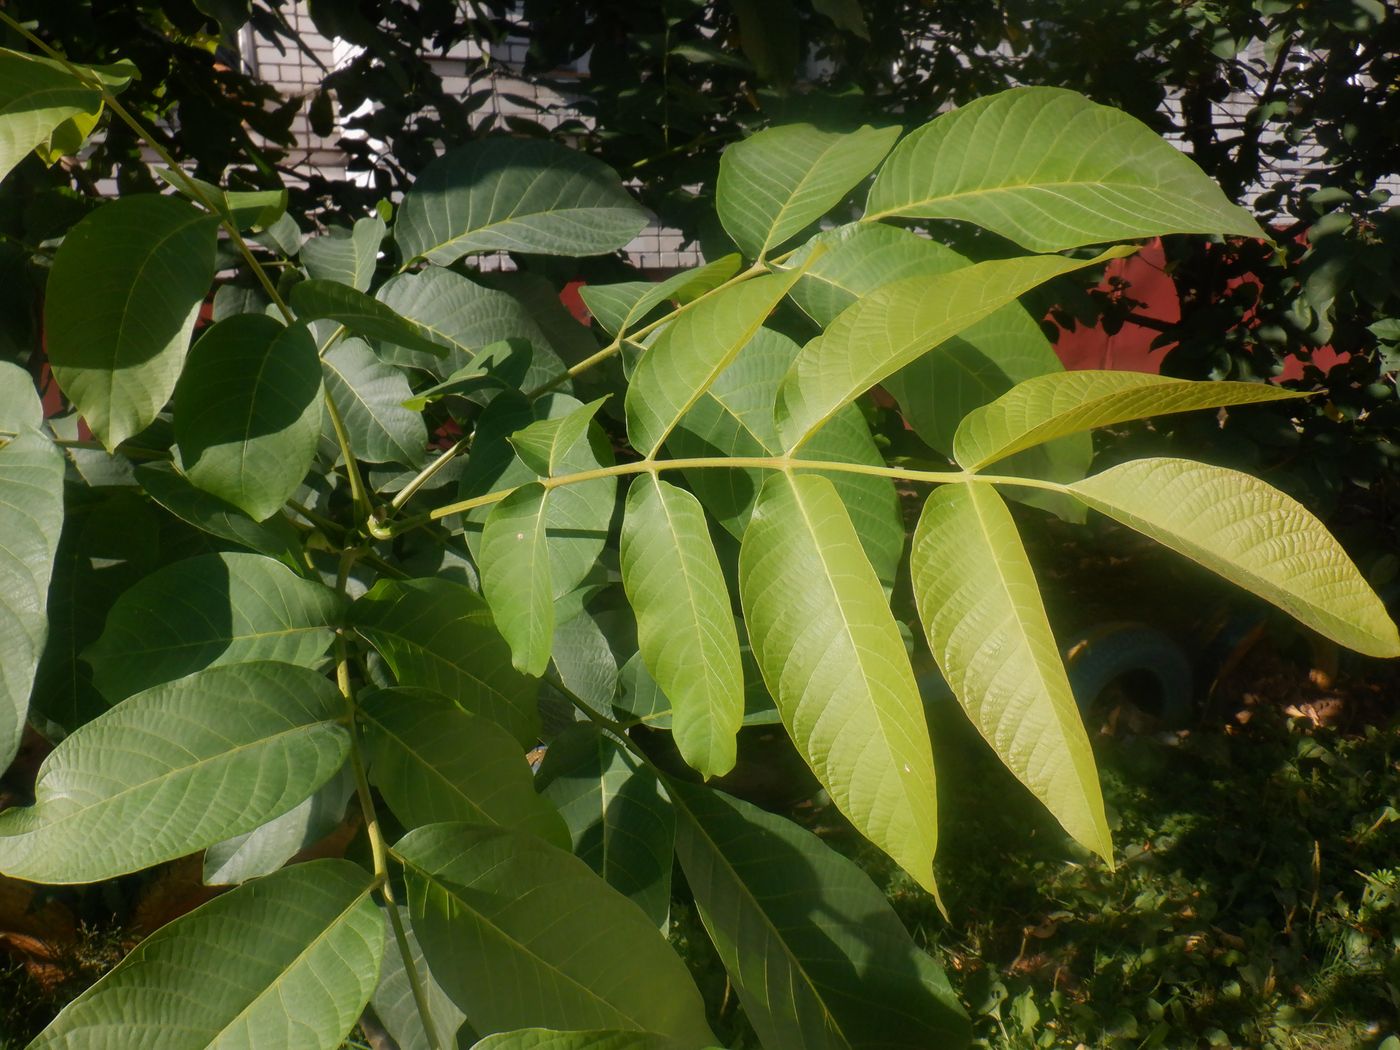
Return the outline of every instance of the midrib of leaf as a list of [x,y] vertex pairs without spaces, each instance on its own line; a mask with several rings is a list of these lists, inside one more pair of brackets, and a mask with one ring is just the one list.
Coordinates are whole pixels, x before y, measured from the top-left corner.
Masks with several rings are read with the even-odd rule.
[[[780,946],[784,955],[816,999],[830,1028],[848,1048],[852,1045],[841,1026],[828,1008],[819,986],[806,970],[801,960],[792,952],[780,928],[772,920],[760,902],[720,848],[718,844],[684,803],[679,792],[668,792],[675,803],[685,808],[691,825],[710,845],[712,854],[732,877],[733,882],[739,887],[740,894],[760,916],[763,924]],[[768,971],[766,963],[764,973],[766,979]]]
[[[264,375],[273,354],[265,351],[259,356],[261,357],[253,383],[253,395],[249,400],[248,412],[243,431],[243,439],[239,442],[238,459],[238,470],[240,479],[244,477],[250,441],[249,437],[253,428],[253,419],[258,403],[258,393]],[[284,328],[272,339],[273,346],[280,338],[282,333],[291,329]],[[240,493],[245,488],[240,482]]]
[[[621,1018],[633,1025],[635,1031],[648,1031],[645,1025],[603,997],[511,935],[469,902],[456,894],[446,879],[437,877],[394,850],[389,851],[406,867],[412,867],[426,879],[456,901],[480,923],[494,933],[500,940],[516,949],[582,993],[606,1012]],[[505,858],[494,866],[506,863]],[[481,875],[489,874],[490,868]]]
[[[6,838],[21,838],[57,828],[96,809],[114,805],[130,795],[164,783],[178,776],[190,774],[250,750],[270,745],[300,734],[304,735],[323,726],[336,724],[324,719],[312,723],[297,725],[243,744],[236,745],[213,756],[170,769],[150,779],[128,786],[115,794],[98,799],[45,824],[21,831],[14,835],[0,835],[0,841]],[[27,809],[31,813],[43,807],[45,799],[37,799],[35,805]],[[19,809],[16,813],[25,813],[26,809]],[[37,814],[29,819],[37,820]]]
[[275,992],[280,997],[282,993],[280,986],[282,979],[309,956],[309,954],[334,932],[346,918],[354,912],[368,896],[371,890],[367,888],[358,895],[350,906],[344,909],[291,960],[281,970],[278,977],[246,1004],[243,1009],[218,1032],[218,1037],[226,1034],[256,1006],[265,998]]
[[[288,636],[311,631],[334,631],[330,624],[290,627],[269,631],[255,632],[227,636],[228,642],[238,642]],[[162,647],[140,649],[128,646],[123,653],[125,657],[176,652],[206,646],[212,642],[224,640],[225,636],[219,635]]]

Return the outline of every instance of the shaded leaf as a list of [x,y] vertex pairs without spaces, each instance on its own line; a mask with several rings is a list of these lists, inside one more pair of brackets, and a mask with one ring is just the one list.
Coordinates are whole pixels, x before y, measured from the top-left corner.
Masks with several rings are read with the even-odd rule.
[[649,1033],[612,1030],[563,1031],[535,1028],[500,1033],[490,1036],[474,1044],[471,1050],[669,1050],[674,1044],[669,1039]]
[[662,930],[668,922],[675,827],[675,815],[654,771],[638,762],[626,749],[591,723],[571,727],[551,741],[538,775],[541,793],[558,809],[569,829],[573,853],[616,890],[633,901]]
[[548,665],[555,626],[554,595],[547,535],[547,507],[552,494],[536,482],[517,488],[491,508],[482,530],[478,559],[481,569],[482,590],[500,632],[510,646],[513,666],[524,674],[540,677]]
[[394,943],[385,951],[379,984],[372,997],[371,1004],[377,1017],[394,1040],[399,1050],[448,1050],[461,1044],[456,1037],[465,1017],[439,985],[428,968],[411,926],[407,907],[398,906],[412,960],[425,994],[436,1033],[446,1046],[433,1046],[425,1033],[402,957]]
[[382,340],[434,358],[446,357],[447,350],[431,330],[399,314],[383,302],[355,289],[333,281],[312,279],[294,285],[289,302],[300,320],[330,320],[344,326],[349,331],[368,339]]
[[358,719],[364,727],[371,780],[406,829],[449,820],[493,824],[530,831],[561,847],[568,847],[568,835],[557,811],[535,792],[534,779],[521,746],[501,727],[425,690],[401,689],[372,690],[358,698]]
[[322,860],[289,868],[225,894],[162,928],[141,943],[107,975],[72,1002],[30,1046],[36,1050],[64,1047],[130,1045],[133,1037],[164,1050],[201,1050],[213,1046],[235,1050],[253,1050],[274,1045],[289,1050],[335,1050],[347,1035],[375,986],[384,945],[384,923],[370,897],[371,874],[345,860]]
[[368,292],[374,275],[379,248],[386,231],[385,223],[379,216],[357,219],[351,231],[332,229],[326,235],[309,239],[301,245],[300,258],[311,278],[332,281],[343,284],[362,292]]
[[334,685],[316,672],[290,665],[261,662],[216,668],[139,693],[66,737],[41,765],[32,806],[0,813],[0,871],[32,881],[63,884],[99,881],[171,860],[259,826],[300,803],[338,771],[349,751],[349,735],[338,722],[345,705]]
[[706,1024],[702,1002],[688,971],[648,917],[574,857],[528,834],[466,824],[440,824],[412,831],[394,847],[403,860],[414,928],[433,973],[477,1031],[498,1032],[533,1024],[569,1029],[607,1028],[656,1032],[674,1040],[679,1050],[711,1046],[715,1041]]
[[413,396],[407,377],[398,369],[383,362],[362,340],[344,339],[329,349],[321,359],[327,391],[335,402],[346,425],[352,450],[360,461],[375,463],[396,463],[418,468],[426,461],[427,428],[419,412],[404,406]]
[[312,464],[321,428],[323,385],[315,341],[303,324],[287,328],[271,317],[245,313],[215,324],[195,343],[175,391],[175,432],[183,474],[195,485],[245,511],[257,522],[273,516],[300,486]]
[[45,294],[45,341],[55,379],[108,451],[151,423],[172,394],[183,364],[196,317],[214,277],[217,219],[177,198],[137,194],[107,202],[81,220],[67,234],[54,260]]
[[764,1047],[844,1050],[857,1047],[918,1049],[966,1046],[970,1036],[969,1022],[942,970],[912,940],[882,892],[858,866],[791,821],[720,792],[668,780],[677,815],[677,852],[703,921]]
[[111,704],[138,691],[211,666],[266,660],[316,667],[321,666],[343,610],[343,599],[321,583],[300,579],[279,562],[256,554],[224,553],[203,555],[170,564],[145,577],[116,601],[101,637],[82,654],[93,667],[95,685]]
[[420,259],[444,267],[468,253],[502,250],[581,257],[614,251],[629,242],[646,225],[647,215],[623,189],[616,175],[599,161],[549,141],[493,137],[451,150],[427,166],[405,197],[395,224],[394,235],[405,261]]
[[381,653],[401,686],[420,687],[441,694],[468,711],[483,716],[504,727],[521,745],[532,746],[537,738],[539,722],[535,702],[536,685],[512,668],[509,648],[495,626],[485,601],[467,586],[441,578],[398,581],[382,580],[351,606],[351,624]]
[[39,427],[43,411],[29,375],[15,365],[0,361],[0,387],[5,390],[0,406],[0,460],[0,768],[7,768],[17,752],[30,705],[30,695],[49,631],[47,611],[49,590],[64,520],[63,484],[65,457]]

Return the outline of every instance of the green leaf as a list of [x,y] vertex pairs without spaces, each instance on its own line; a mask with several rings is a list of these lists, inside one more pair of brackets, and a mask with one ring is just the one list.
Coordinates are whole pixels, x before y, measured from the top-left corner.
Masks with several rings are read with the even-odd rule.
[[445,358],[447,351],[430,329],[400,315],[379,300],[345,285],[333,281],[312,279],[293,286],[289,302],[301,321],[332,320],[364,338],[386,341],[435,358]]
[[327,586],[296,577],[285,565],[256,554],[223,553],[198,556],[168,565],[141,580],[116,601],[101,637],[82,655],[92,665],[96,687],[112,704],[138,691],[213,666],[268,660],[314,667],[321,665],[343,611],[343,600]]
[[268,875],[282,867],[300,852],[313,846],[334,831],[345,818],[348,801],[355,791],[354,779],[349,764],[344,764],[336,775],[296,806],[252,831],[239,834],[206,847],[201,880],[207,885],[236,885]]
[[527,340],[512,338],[492,343],[475,355],[471,363],[451,373],[443,381],[425,389],[403,401],[403,407],[415,412],[422,412],[427,405],[451,394],[466,396],[483,389],[516,390],[523,386],[533,355],[533,347]]
[[612,1030],[566,1031],[536,1028],[498,1033],[473,1044],[472,1050],[669,1050],[675,1045],[669,1039],[649,1033]]
[[1400,637],[1384,606],[1333,536],[1303,505],[1254,477],[1231,470],[1180,459],[1158,458],[1126,462],[1069,487],[1071,492],[1090,507],[1158,541],[1277,606],[1311,628],[1342,645],[1368,655],[1386,658],[1400,655]]
[[805,345],[784,381],[780,391],[777,414],[779,429],[788,450],[799,448],[835,411],[948,338],[959,334],[1026,292],[1056,276],[1130,254],[1135,248],[1113,248],[1092,259],[1041,256],[989,261],[949,272],[905,278],[880,288],[844,311],[822,334]]
[[687,969],[648,917],[572,856],[526,833],[465,824],[440,824],[411,831],[394,849],[403,860],[414,928],[432,972],[478,1031],[497,1032],[534,1024],[569,1029],[603,1028],[654,1032],[674,1040],[678,1050],[714,1046],[699,994]]
[[481,285],[457,273],[438,267],[429,267],[419,273],[400,273],[385,283],[376,294],[383,303],[430,334],[432,339],[448,353],[440,361],[428,354],[386,345],[381,348],[381,356],[390,363],[421,368],[443,377],[473,363],[489,345],[507,340],[526,340],[534,350],[523,384],[526,388],[554,379],[564,367],[542,325],[520,301],[507,293]]
[[[558,600],[576,589],[594,568],[606,544],[615,507],[616,478],[606,477],[551,489],[544,506],[553,595]],[[520,395],[496,397],[478,420],[472,455],[462,477],[460,495],[464,499],[541,480],[540,476],[523,463],[508,442],[508,437],[537,420],[554,419],[569,415],[581,407],[577,399],[561,394],[546,395],[529,406]],[[558,473],[568,474],[610,466],[613,462],[612,442],[596,422],[588,427],[587,437],[563,452],[554,467]],[[464,515],[467,542],[478,564],[482,564],[482,525],[492,508],[482,506]]]
[[607,398],[601,398],[568,412],[537,421],[511,435],[509,441],[519,457],[527,467],[543,478],[558,474],[566,456],[588,432],[590,422]]
[[401,686],[420,687],[441,694],[471,713],[481,715],[503,726],[522,746],[533,746],[537,739],[539,722],[535,702],[536,685],[512,668],[509,648],[495,626],[485,601],[467,586],[440,578],[398,581],[382,580],[351,606],[351,624],[381,653]]
[[670,323],[642,357],[632,377],[625,399],[628,433],[636,450],[652,457],[673,428],[754,335],[797,278],[797,272],[765,275],[732,287],[699,303]]
[[422,690],[390,689],[369,691],[358,700],[358,718],[364,727],[372,781],[402,825],[409,829],[439,822],[461,821],[522,829],[567,849],[569,838],[558,812],[535,791],[534,779],[521,746],[499,725],[462,709],[445,698]]
[[728,254],[714,261],[673,275],[659,282],[635,281],[607,285],[585,284],[580,289],[580,295],[593,317],[609,333],[619,336],[641,324],[661,304],[673,299],[683,305],[724,283],[737,273],[743,260],[738,254]]
[[882,161],[902,131],[899,127],[877,128],[866,125],[850,133],[825,132],[807,123],[766,128],[726,148],[721,157],[717,191],[717,212],[725,229],[747,257],[761,259],[824,215]]
[[1062,88],[1017,88],[982,98],[938,117],[902,140],[881,169],[868,196],[866,219],[894,216],[964,220],[983,226],[1035,252],[1051,252],[1089,244],[1178,233],[1217,233],[1262,238],[1266,236],[1246,210],[1230,203],[1216,185],[1189,158],[1133,117]]
[[268,315],[242,314],[215,324],[195,343],[175,391],[175,431],[183,473],[196,486],[242,509],[258,522],[273,516],[300,486],[313,462],[322,423],[322,379],[315,341],[304,324],[287,328]]
[[774,1050],[852,1050],[858,1048],[912,1049],[965,1047],[971,1034],[967,1018],[938,964],[917,948],[882,892],[857,865],[793,822],[716,791],[668,781],[677,812],[677,851],[701,917],[764,1047]]
[[375,463],[396,463],[411,467],[421,466],[426,459],[427,429],[420,413],[404,406],[413,396],[407,377],[398,369],[384,362],[363,342],[357,339],[344,339],[329,349],[321,359],[327,391],[335,402],[345,422],[352,450],[360,461]]
[[0,48],[0,179],[5,178],[28,153],[47,144],[52,134],[68,121],[86,116],[94,120],[102,107],[102,94],[55,64],[36,57]]
[[650,474],[635,478],[628,493],[621,535],[620,561],[624,587],[637,616],[640,652],[650,673],[672,703],[672,734],[683,758],[706,779],[730,772],[736,761],[736,738],[744,713],[743,677],[729,594],[699,501],[692,495]]
[[396,946],[385,951],[379,984],[370,1001],[375,1015],[394,1040],[398,1050],[450,1050],[464,1044],[457,1037],[465,1017],[442,989],[428,968],[411,927],[407,907],[398,906],[411,958],[429,1005],[429,1011],[436,1033],[445,1045],[435,1046],[429,1043],[402,957]]
[[370,897],[373,881],[369,873],[344,860],[320,860],[289,868],[225,894],[165,926],[141,943],[107,975],[71,1003],[31,1045],[31,1050],[140,1044],[162,1050],[252,1050],[274,1046],[288,1050],[335,1050],[353,1026],[375,986],[384,945],[384,922]]
[[932,864],[937,839],[936,801],[931,750],[920,697],[898,628],[839,497],[829,480],[816,476],[775,474],[766,481],[741,545],[739,573],[741,599],[755,657],[791,738],[838,808],[872,842],[887,853],[923,887],[935,893]]
[[155,173],[181,196],[202,207],[208,207],[240,230],[269,227],[285,216],[288,199],[287,189],[246,191],[228,190],[182,172],[178,174],[167,168],[158,168]]
[[356,220],[352,232],[333,228],[327,235],[309,239],[301,246],[300,259],[312,279],[335,281],[362,292],[368,292],[374,275],[379,248],[386,231],[385,222],[377,216]]
[[942,485],[927,500],[915,534],[911,565],[915,599],[933,656],[956,698],[1004,764],[1022,781],[1076,840],[1112,864],[1112,849],[1093,754],[1040,597],[1040,591],[1008,508],[992,487],[981,484]]
[[155,502],[181,520],[211,535],[279,560],[295,571],[303,569],[300,537],[284,516],[273,516],[261,524],[236,507],[193,485],[167,461],[136,464],[133,473],[138,483]]
[[0,361],[0,430],[15,436],[0,435],[0,767],[7,768],[17,752],[30,704],[30,694],[49,630],[47,612],[49,589],[64,519],[63,483],[65,459],[52,441],[37,428],[42,418],[42,408],[29,375],[13,364]]
[[55,379],[108,451],[150,424],[169,399],[181,371],[196,316],[214,278],[217,219],[172,196],[136,195],[107,202],[71,228],[55,257],[45,295],[45,338]]
[[251,663],[210,669],[138,694],[67,736],[42,764],[35,787],[35,805],[0,813],[0,871],[30,881],[63,884],[95,882],[171,860],[256,827],[294,807],[334,775],[348,755],[349,735],[337,721],[345,712],[336,686],[315,672],[286,664]]
[[555,806],[569,828],[573,853],[621,894],[633,901],[660,928],[666,928],[669,913],[675,819],[671,804],[654,771],[636,760],[626,749],[591,723],[570,727],[550,742],[538,774],[541,794]]
[[482,590],[501,634],[510,645],[514,667],[525,674],[540,677],[548,665],[555,626],[554,597],[547,534],[547,506],[551,493],[536,482],[517,488],[492,507],[483,527],[477,561],[481,568]]
[[405,196],[395,227],[395,237],[405,261],[420,259],[443,267],[470,253],[502,250],[579,257],[607,253],[623,247],[646,226],[647,215],[624,190],[616,174],[599,161],[549,141],[494,137],[451,150],[427,166]]
[[1132,420],[1192,410],[1298,398],[1307,394],[1262,383],[1226,382],[1196,382],[1141,373],[1086,370],[1047,375],[1022,382],[994,402],[968,415],[959,425],[954,443],[958,463],[973,471],[1019,451],[1065,435]]
[[829,18],[835,26],[868,41],[870,37],[868,26],[859,0],[813,0],[814,9]]

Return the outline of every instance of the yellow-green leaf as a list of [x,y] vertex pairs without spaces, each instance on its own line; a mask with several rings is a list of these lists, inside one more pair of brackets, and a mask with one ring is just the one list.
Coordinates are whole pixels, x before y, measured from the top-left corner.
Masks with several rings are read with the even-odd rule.
[[941,486],[928,498],[915,533],[911,564],[915,599],[933,655],[958,701],[1007,767],[1036,795],[1074,838],[1112,863],[1112,849],[1092,751],[1047,619],[1034,576],[1008,508],[992,487],[978,483]]
[[1250,475],[1185,459],[1155,458],[1127,462],[1070,486],[1070,490],[1090,507],[1160,542],[1279,607],[1303,623],[1345,647],[1376,657],[1400,657],[1400,637],[1384,606],[1342,548],[1317,518],[1293,499]]

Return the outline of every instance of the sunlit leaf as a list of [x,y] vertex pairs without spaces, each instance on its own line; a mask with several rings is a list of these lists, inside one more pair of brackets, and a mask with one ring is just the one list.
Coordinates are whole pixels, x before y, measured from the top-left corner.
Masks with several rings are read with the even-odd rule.
[[479,553],[483,594],[490,605],[498,630],[510,645],[513,665],[522,673],[539,677],[548,665],[555,626],[553,586],[547,536],[547,509],[551,493],[535,482],[516,489],[491,508],[482,529]]
[[734,286],[699,303],[667,326],[641,359],[628,386],[625,403],[629,436],[634,447],[647,456],[654,455],[668,434],[756,333],[798,276],[794,273],[765,275]]
[[374,275],[379,248],[386,231],[385,222],[377,216],[357,219],[352,230],[332,229],[325,235],[307,240],[301,247],[300,259],[312,279],[336,281],[362,292],[368,292]]
[[829,481],[819,476],[774,474],[765,484],[740,548],[740,592],[754,655],[790,735],[840,811],[924,887],[934,892],[932,861],[937,839],[936,804],[931,749],[918,690],[895,620],[836,491]]
[[68,121],[88,115],[94,116],[101,111],[102,100],[100,92],[50,61],[0,47],[0,179],[5,178],[28,153],[48,143],[52,134]]
[[915,598],[934,658],[958,701],[1000,758],[1079,842],[1112,863],[1112,849],[1093,754],[1040,597],[1039,589],[1008,508],[994,490],[983,484],[956,484],[938,487],[926,502],[915,534],[911,565]]
[[1092,508],[1155,539],[1274,604],[1313,629],[1344,646],[1374,657],[1400,656],[1400,637],[1384,606],[1337,541],[1314,516],[1295,500],[1248,474],[1187,460],[1155,458],[1126,462],[1071,486],[1071,492]]
[[957,219],[979,224],[1036,252],[1051,252],[1083,245],[1176,233],[1213,233],[1255,237],[1265,236],[1247,211],[1229,202],[1219,188],[1189,158],[1134,117],[1065,89],[1027,86],[987,96],[938,117],[902,140],[878,173],[867,202],[867,219],[888,216]]
[[948,338],[958,335],[1031,289],[1056,276],[1132,253],[1132,248],[1110,249],[1093,259],[1072,259],[1060,256],[1041,256],[989,261],[946,273],[909,277],[881,287],[842,312],[821,335],[806,344],[784,380],[779,397],[777,417],[784,444],[789,450],[800,447],[836,410]]
[[706,778],[730,772],[736,760],[736,735],[744,715],[743,679],[729,595],[700,503],[693,495],[650,474],[634,479],[628,493],[621,537],[620,559],[623,582],[637,617],[640,652],[650,673],[672,702],[672,734],[684,759]]
[[670,299],[684,304],[724,283],[738,272],[742,261],[738,254],[729,254],[714,261],[673,275],[659,282],[633,281],[607,285],[587,284],[580,288],[580,295],[591,314],[607,332],[618,335],[631,330],[643,322],[652,311]]
[[311,279],[293,286],[290,299],[291,306],[302,321],[330,320],[367,339],[382,340],[431,357],[446,357],[447,350],[431,330],[415,321],[401,316],[383,302],[351,287],[329,280]]
[[748,257],[761,258],[821,217],[879,165],[901,132],[898,127],[874,128],[867,125],[848,133],[825,132],[807,123],[769,127],[729,146],[722,155],[716,194],[717,213],[727,232]]
[[957,462],[973,471],[1022,450],[1065,435],[1133,420],[1192,410],[1291,399],[1306,395],[1263,383],[1223,382],[1195,382],[1142,373],[1086,370],[1041,376],[1021,383],[989,405],[969,414],[959,425],[954,441]]

